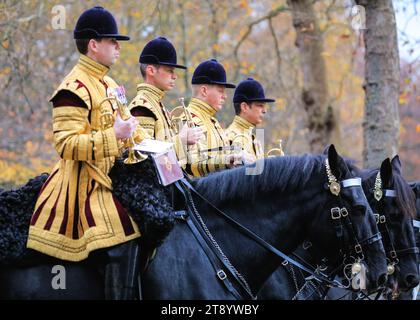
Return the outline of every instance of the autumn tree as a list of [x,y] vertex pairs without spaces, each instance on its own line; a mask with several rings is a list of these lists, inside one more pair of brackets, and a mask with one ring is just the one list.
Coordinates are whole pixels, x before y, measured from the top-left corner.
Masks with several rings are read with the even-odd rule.
[[365,56],[365,81],[364,85],[365,95],[365,109],[363,126],[364,140],[364,162],[366,167],[376,167],[387,157],[391,157],[397,153],[399,136],[400,123],[398,109],[400,71],[396,24],[392,0],[356,0],[357,4],[363,6],[361,14],[366,13],[366,28],[364,32]]
[[299,50],[301,67],[303,79],[303,86],[301,96],[301,102],[303,107],[307,114],[306,118],[308,131],[308,138],[310,150],[315,153],[321,153],[325,147],[331,140],[331,134],[337,124],[334,115],[332,106],[328,104],[329,99],[326,68],[324,59],[322,55],[323,51],[323,38],[316,17],[312,0],[287,0],[291,9],[293,20],[293,25],[296,31],[296,39],[295,44]]

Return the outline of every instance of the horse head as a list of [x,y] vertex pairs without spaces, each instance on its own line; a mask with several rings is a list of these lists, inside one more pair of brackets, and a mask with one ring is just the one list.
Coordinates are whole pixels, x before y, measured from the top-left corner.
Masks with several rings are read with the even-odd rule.
[[[382,212],[387,225],[389,224],[390,243],[386,246],[387,257],[391,273],[395,268],[395,272],[390,278],[390,284],[399,290],[406,291],[413,288],[418,285],[419,281],[418,258],[418,250],[416,243],[413,225],[413,219],[415,216],[415,196],[412,190],[408,184],[402,177],[401,163],[398,156],[395,156],[392,161],[386,160],[381,164],[380,174],[382,179],[383,187],[385,191],[382,198],[378,202],[378,213]],[[380,226],[382,221],[380,219]]]
[[380,169],[371,169],[361,170],[354,166],[350,165],[351,170],[362,177],[363,183],[363,188],[370,204],[374,212],[375,218],[382,236],[382,241],[387,255],[388,273],[388,288],[395,288],[399,282],[400,289],[406,290],[418,284],[417,249],[415,245],[414,234],[412,223],[412,219],[414,204],[414,199],[410,187],[404,180],[401,175],[401,165],[397,155],[391,163],[389,157],[382,162]]
[[[343,158],[338,155],[332,144],[326,151],[332,177],[328,172],[328,183],[325,187],[330,189],[328,196],[329,207],[324,209],[330,211],[328,215],[320,215],[319,217],[322,221],[318,221],[311,226],[309,238],[311,242],[321,241],[318,252],[314,251],[317,256],[324,256],[324,260],[330,260],[333,255],[340,260],[332,264],[341,266],[345,277],[349,280],[352,288],[356,290],[363,289],[373,290],[383,285],[387,280],[385,254],[380,235],[373,212],[369,204],[362,187],[361,178],[356,176],[349,168]],[[339,257],[334,253],[340,251]],[[336,178],[336,184],[332,181]],[[364,279],[367,283],[363,285]]]

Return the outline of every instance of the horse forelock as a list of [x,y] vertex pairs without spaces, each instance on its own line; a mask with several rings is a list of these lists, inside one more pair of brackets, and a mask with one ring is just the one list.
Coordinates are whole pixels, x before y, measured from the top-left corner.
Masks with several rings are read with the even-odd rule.
[[308,183],[313,179],[314,175],[325,175],[324,162],[325,156],[321,155],[313,155],[308,154],[301,156],[286,156],[259,160],[264,162],[264,168],[261,174],[257,175],[246,175],[247,168],[244,166],[237,168],[213,173],[206,177],[195,179],[194,182],[195,187],[210,201],[216,204],[233,199],[242,199],[256,196],[258,193],[276,191],[283,193],[291,193],[298,190],[303,190]]

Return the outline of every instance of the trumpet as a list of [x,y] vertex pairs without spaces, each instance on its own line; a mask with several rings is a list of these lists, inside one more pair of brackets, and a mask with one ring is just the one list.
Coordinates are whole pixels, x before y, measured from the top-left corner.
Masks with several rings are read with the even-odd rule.
[[[189,128],[195,128],[197,127],[193,120],[190,112],[186,106],[184,102],[184,97],[180,97],[179,100],[181,104],[181,106],[179,106],[173,109],[171,113],[171,120],[173,127],[176,127],[175,131],[178,135],[183,125],[184,118]],[[200,145],[197,141],[197,149],[198,155],[201,155],[201,150]]]
[[[101,128],[104,130],[114,126],[115,118],[112,111],[109,110],[109,108],[103,107],[103,103],[110,102],[113,110],[117,110],[121,117],[124,121],[130,118],[131,114],[128,108],[123,86],[118,88],[109,90],[109,94],[110,96],[102,100],[99,105],[100,110],[101,114],[100,118]],[[137,131],[129,138],[124,140],[121,148],[128,149],[128,157],[124,161],[125,164],[134,164],[146,160],[147,156],[137,151],[136,154],[133,148],[135,145],[135,139],[143,140],[145,137],[143,131]]]
[[196,126],[192,119],[191,113],[189,111],[185,105],[184,101],[184,97],[180,97],[179,100],[181,104],[181,106],[179,106],[173,109],[171,113],[171,120],[174,126],[176,126],[176,133],[179,133],[181,126],[182,128],[182,123],[184,119],[184,117],[189,128],[195,128]]
[[279,148],[274,148],[270,149],[267,153],[267,157],[274,157],[277,155],[275,155],[272,153],[278,152],[278,156],[284,156],[285,154],[282,147],[282,139],[279,139]]

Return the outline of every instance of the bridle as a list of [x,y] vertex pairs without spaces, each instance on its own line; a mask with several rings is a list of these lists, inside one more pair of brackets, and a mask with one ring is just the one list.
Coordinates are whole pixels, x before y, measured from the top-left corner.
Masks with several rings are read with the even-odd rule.
[[384,209],[384,200],[386,197],[391,198],[396,198],[396,190],[384,189],[382,187],[382,181],[380,171],[376,175],[374,188],[373,193],[376,203],[373,209],[375,210],[375,216],[376,222],[381,233],[384,237],[383,243],[385,250],[387,258],[387,271],[388,275],[392,275],[395,271],[395,267],[399,262],[398,256],[391,237],[391,233],[388,227],[387,220],[388,215]]
[[406,255],[415,255],[417,259],[419,253],[419,249],[417,246],[405,248],[397,249],[395,247],[391,237],[391,233],[388,227],[387,221],[389,221],[390,217],[388,213],[384,210],[386,198],[396,198],[396,191],[392,189],[383,189],[381,176],[379,171],[376,176],[374,188],[373,193],[376,201],[375,210],[375,216],[377,224],[380,231],[384,236],[384,240],[383,242],[387,258],[387,269],[388,275],[393,275],[395,271],[395,267],[399,264],[400,260],[399,257]]
[[[330,272],[328,276],[333,277],[343,267],[343,273],[347,279],[348,284],[340,287],[347,290],[351,285],[355,289],[359,289],[358,284],[355,280],[358,275],[365,277],[361,272],[365,269],[362,264],[364,259],[363,247],[370,245],[380,240],[381,240],[381,233],[379,232],[363,240],[359,240],[355,231],[347,209],[343,204],[343,200],[340,195],[341,189],[352,187],[362,187],[361,178],[354,178],[343,180],[340,184],[332,173],[327,158],[326,161],[326,168],[328,180],[328,188],[333,195],[339,197],[340,206],[331,208],[330,213],[331,219],[337,240],[339,243],[342,260],[341,264]],[[349,245],[346,246],[344,234],[345,228],[350,236],[349,241]],[[326,284],[321,281],[319,281],[318,287]],[[303,289],[309,282],[305,282],[301,289],[297,293]],[[350,276],[347,275],[347,270],[350,270]],[[327,261],[327,259],[323,257],[322,261]],[[321,266],[317,266],[317,268],[322,268]],[[303,259],[297,256],[299,259],[304,260]],[[348,294],[346,293],[343,297]]]
[[[348,286],[344,285],[338,281],[333,279],[328,275],[324,274],[318,266],[315,270],[291,258],[276,248],[271,245],[247,228],[227,215],[221,210],[215,206],[195,189],[188,180],[184,178],[174,184],[184,197],[187,210],[175,211],[175,217],[180,220],[186,221],[192,232],[208,257],[218,277],[229,291],[238,299],[256,299],[257,297],[252,291],[246,280],[232,264],[207,227],[196,207],[192,194],[193,193],[200,198],[212,208],[217,215],[221,216],[230,224],[242,233],[259,244],[270,252],[311,275],[317,281],[331,287],[348,288]],[[329,166],[327,157],[325,163],[329,185],[330,192],[337,197],[333,200],[338,201],[339,205],[330,209],[331,215],[337,238],[343,245],[341,251],[345,260],[347,251],[344,241],[344,228],[347,228],[352,237],[353,241],[352,250],[357,258],[353,265],[353,269],[357,269],[364,257],[363,252],[363,246],[372,244],[382,238],[380,232],[365,239],[359,240],[355,231],[347,209],[344,205],[344,202],[340,195],[341,188],[345,188],[357,186],[361,187],[361,178],[346,179],[339,183],[332,173]],[[234,286],[230,280],[233,278],[238,286]]]
[[[358,284],[352,281],[354,278],[359,275],[363,277],[364,265],[362,265],[365,258],[363,250],[364,247],[371,245],[381,240],[381,233],[378,232],[364,239],[359,239],[355,230],[347,208],[344,206],[344,202],[340,194],[341,188],[357,187],[362,188],[361,178],[352,178],[344,180],[339,184],[332,173],[327,158],[326,160],[326,168],[329,184],[329,188],[331,193],[339,198],[340,206],[330,208],[330,214],[331,220],[335,233],[335,235],[340,246],[340,252],[342,256],[342,262],[341,266],[344,266],[344,274],[349,282],[347,288],[352,285],[353,289],[358,289]],[[344,230],[346,229],[349,236],[348,246],[345,242]],[[351,270],[351,277],[347,276],[346,268]]]

